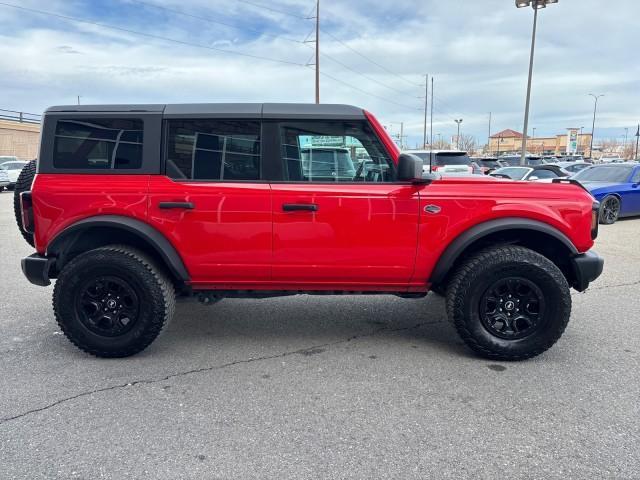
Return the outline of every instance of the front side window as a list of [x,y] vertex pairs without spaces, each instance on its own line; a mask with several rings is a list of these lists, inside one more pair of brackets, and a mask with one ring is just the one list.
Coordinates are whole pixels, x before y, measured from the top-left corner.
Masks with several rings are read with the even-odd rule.
[[169,120],[167,127],[167,139],[166,172],[169,177],[180,180],[237,181],[260,180],[260,168],[261,143],[260,138],[260,122],[252,121],[217,120]]
[[335,122],[309,121],[281,124],[280,130],[283,166],[285,180],[294,181],[323,182],[391,182],[395,180],[395,169],[391,159],[370,127],[365,122]]
[[61,120],[57,121],[54,143],[54,153],[53,162],[54,168],[77,169],[139,169],[142,164],[143,138],[143,123],[142,119],[93,118],[95,119],[77,119]]

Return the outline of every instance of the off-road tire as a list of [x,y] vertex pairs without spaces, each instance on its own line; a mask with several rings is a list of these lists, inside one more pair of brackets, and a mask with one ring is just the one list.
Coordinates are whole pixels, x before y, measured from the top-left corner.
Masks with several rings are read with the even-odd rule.
[[19,231],[27,242],[33,247],[34,243],[33,233],[26,232],[23,227],[20,202],[20,195],[22,192],[30,190],[36,173],[36,160],[32,160],[25,165],[20,173],[13,189],[14,191],[14,212]]
[[[125,357],[133,355],[143,350],[153,342],[173,316],[175,305],[175,294],[173,284],[164,272],[156,266],[152,260],[141,251],[126,246],[112,245],[88,251],[77,256],[62,269],[55,284],[53,299],[53,306],[56,319],[62,331],[69,340],[79,348],[98,357]],[[101,278],[115,278],[124,282],[134,291],[139,302],[138,314],[129,330],[119,336],[106,336],[95,333],[81,321],[82,311],[80,306],[80,299],[84,286],[93,280]]]
[[621,208],[621,199],[614,195],[607,195],[602,201],[600,210],[599,215],[599,223],[609,225],[614,223],[618,220]]
[[[529,249],[518,246],[501,246],[482,250],[471,256],[456,269],[447,288],[446,305],[448,317],[453,322],[458,333],[464,342],[476,353],[489,359],[511,361],[523,360],[539,355],[551,347],[562,335],[569,321],[571,310],[571,298],[568,282],[558,267],[547,258]],[[522,338],[509,339],[501,338],[490,331],[482,321],[482,299],[492,284],[506,278],[521,278],[535,285],[543,295],[546,306],[536,329],[529,335]]]

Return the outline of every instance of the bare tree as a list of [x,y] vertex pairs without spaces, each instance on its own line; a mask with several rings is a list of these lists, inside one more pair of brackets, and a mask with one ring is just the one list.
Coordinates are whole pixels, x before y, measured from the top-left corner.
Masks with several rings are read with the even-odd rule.
[[619,153],[620,147],[620,142],[615,138],[612,138],[604,140],[601,143],[603,153]]
[[474,152],[477,148],[477,142],[474,136],[468,135],[460,135],[459,142],[459,149],[465,151],[470,152]]

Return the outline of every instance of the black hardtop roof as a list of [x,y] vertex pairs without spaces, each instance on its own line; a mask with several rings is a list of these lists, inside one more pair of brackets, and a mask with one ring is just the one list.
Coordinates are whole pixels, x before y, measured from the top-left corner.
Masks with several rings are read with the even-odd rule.
[[363,109],[351,105],[333,104],[278,103],[199,103],[195,104],[147,104],[79,105],[53,106],[47,109],[45,114],[65,114],[84,113],[88,114],[133,113],[162,114],[168,118],[206,118],[238,118],[291,119],[338,119],[353,120],[365,118]]

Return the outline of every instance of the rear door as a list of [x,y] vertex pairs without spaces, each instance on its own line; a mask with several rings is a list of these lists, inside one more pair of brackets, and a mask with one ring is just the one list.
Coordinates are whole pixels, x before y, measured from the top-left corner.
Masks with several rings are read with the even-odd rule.
[[[362,289],[405,290],[412,275],[416,251],[419,204],[418,188],[408,184],[395,182],[395,167],[390,157],[366,121],[345,121],[304,120],[293,122],[281,122],[271,126],[279,139],[281,182],[272,182],[273,202],[273,280],[290,288],[337,289]],[[311,172],[321,170],[323,174],[316,177]],[[328,158],[333,159],[331,169],[327,164]],[[315,151],[319,158],[312,157]]]
[[181,255],[195,285],[208,285],[221,288],[235,288],[268,282],[271,277],[272,231],[272,212],[270,186],[263,178],[261,124],[258,111],[255,118],[242,119],[216,118],[168,118],[164,124],[165,175],[150,177],[149,221],[169,238]]

